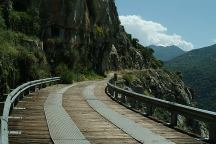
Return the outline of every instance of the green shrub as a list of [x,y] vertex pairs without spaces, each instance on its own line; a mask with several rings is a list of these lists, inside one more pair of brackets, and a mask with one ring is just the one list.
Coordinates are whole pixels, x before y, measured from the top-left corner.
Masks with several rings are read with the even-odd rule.
[[106,33],[104,29],[103,28],[103,27],[96,25],[94,28],[94,34],[102,37],[105,37],[105,33]]
[[[5,22],[1,15],[1,12],[0,15],[0,29],[5,29],[6,27]],[[0,10],[1,10],[1,9],[0,8]]]
[[10,26],[12,30],[17,31],[30,35],[38,35],[40,31],[40,19],[37,13],[36,14],[30,11],[31,12],[20,12],[12,10],[10,13],[9,19],[10,21]]
[[86,70],[76,70],[76,71],[69,68],[68,67],[65,63],[63,63],[59,64],[56,68],[55,71],[58,77],[59,76],[60,76],[62,80],[62,83],[69,84],[74,82],[72,81],[81,82],[79,81],[92,80],[104,78],[102,76],[98,75],[93,71],[89,70],[90,71]]
[[46,60],[45,55],[41,50],[25,48],[23,47],[19,47],[18,49],[19,53],[16,61],[17,65],[20,69],[19,68],[21,80],[27,81],[44,78],[46,77],[50,77],[50,74],[48,65]]
[[0,47],[0,74],[1,72],[0,79],[0,91],[2,91],[5,93],[6,89],[14,88],[18,85],[24,82],[31,80],[43,78],[48,77],[50,77],[49,67],[48,66],[44,52],[38,49],[34,49],[27,47],[23,47],[22,44],[22,39],[31,39],[31,37],[29,37],[23,34],[14,32],[10,30],[6,30],[2,29],[0,31],[0,42],[1,40]]
[[67,65],[62,63],[63,64],[59,64],[56,68],[56,74],[61,77],[62,83],[69,84],[73,83],[73,82],[75,75],[72,71],[70,71]]
[[101,79],[104,77],[97,74],[92,70],[84,70],[86,71],[82,71],[82,73],[85,77],[86,80],[90,80]]
[[16,31],[20,31],[24,33],[29,33],[32,25],[31,26],[31,22],[32,20],[30,15],[29,15],[25,12],[23,12],[11,11],[10,16],[10,24],[12,29]]
[[124,74],[122,78],[127,82],[124,84],[129,85],[132,83],[132,82],[134,78],[132,74],[131,74],[125,73],[127,74]]

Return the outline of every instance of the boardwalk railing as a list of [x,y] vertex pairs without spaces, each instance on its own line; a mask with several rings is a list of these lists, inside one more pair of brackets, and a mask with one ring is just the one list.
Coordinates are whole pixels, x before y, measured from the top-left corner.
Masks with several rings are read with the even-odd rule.
[[137,102],[141,102],[146,104],[146,110],[145,114],[150,117],[153,113],[153,108],[161,108],[166,110],[171,113],[170,121],[170,125],[174,127],[177,126],[177,119],[178,115],[181,115],[185,117],[195,119],[203,122],[207,124],[209,132],[209,142],[212,143],[216,143],[216,113],[214,112],[209,111],[196,108],[168,101],[163,100],[156,98],[144,95],[126,90],[123,89],[116,86],[117,78],[112,78],[107,84],[107,93],[116,101],[130,108],[130,107],[127,103],[128,98],[129,99],[133,99]]
[[33,81],[29,82],[26,83],[21,85],[15,89],[9,94],[8,95],[6,100],[4,103],[3,113],[1,118],[1,122],[0,139],[0,144],[8,144],[9,142],[8,136],[9,132],[8,127],[8,123],[9,115],[11,111],[18,102],[22,99],[24,95],[28,94],[32,91],[37,89],[36,88],[40,89],[41,88],[45,85],[48,84],[52,84],[60,80],[60,77],[53,77],[55,78],[50,78],[38,80]]

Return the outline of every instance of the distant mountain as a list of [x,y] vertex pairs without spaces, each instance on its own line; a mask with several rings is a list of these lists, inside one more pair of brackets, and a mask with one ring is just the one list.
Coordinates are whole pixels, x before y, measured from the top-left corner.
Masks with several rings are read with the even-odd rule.
[[182,72],[184,81],[191,87],[193,88],[196,96],[195,99],[197,100],[199,108],[204,108],[209,110],[216,111],[216,44],[211,46],[191,51],[180,56],[172,60],[165,63],[165,67],[169,68],[170,69],[180,71]]
[[165,61],[171,60],[172,59],[185,53],[185,51],[184,51],[180,48],[176,46],[172,45],[174,46],[166,46],[168,47],[161,46],[149,45],[151,46],[147,46],[153,49],[154,51],[154,56],[160,60]]

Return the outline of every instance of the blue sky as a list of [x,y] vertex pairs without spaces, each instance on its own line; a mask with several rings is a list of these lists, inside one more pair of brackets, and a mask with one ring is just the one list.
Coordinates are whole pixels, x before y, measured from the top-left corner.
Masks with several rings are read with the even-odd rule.
[[116,0],[116,4],[118,9],[119,15],[123,25],[125,26],[125,29],[135,37],[139,38],[141,43],[145,45],[153,44],[160,45],[170,45],[175,44],[184,49],[189,50],[195,48],[199,48],[210,45],[216,43],[216,0]]

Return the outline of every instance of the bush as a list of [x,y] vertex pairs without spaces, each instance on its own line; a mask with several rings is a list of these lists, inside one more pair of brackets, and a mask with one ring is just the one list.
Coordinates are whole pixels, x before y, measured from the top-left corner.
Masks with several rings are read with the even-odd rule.
[[101,79],[104,77],[97,74],[92,70],[84,70],[86,71],[82,71],[82,73],[85,77],[85,80],[90,80]]
[[23,47],[21,44],[22,39],[31,39],[31,38],[23,34],[14,32],[9,30],[5,30],[1,29],[0,32],[0,42],[1,40],[0,49],[0,74],[1,72],[0,79],[0,88],[1,94],[7,92],[7,89],[14,88],[24,82],[37,79],[45,78],[50,76],[49,69],[46,59],[45,55],[42,51],[38,49],[34,49],[27,47]]
[[124,74],[122,78],[126,81],[125,84],[129,86],[132,82],[134,78],[132,74],[126,74],[128,73]]
[[94,27],[94,31],[93,31],[95,35],[102,36],[100,37],[105,37],[105,33],[106,33],[103,28],[103,27],[97,25]]
[[12,10],[9,17],[10,21],[10,25],[12,30],[17,31],[30,35],[38,35],[40,30],[39,18],[36,14],[36,16],[32,15],[32,13],[28,12],[20,12]]
[[[5,29],[6,27],[5,22],[1,15],[1,12],[0,15],[0,29]],[[1,9],[0,8],[0,10],[1,10]]]
[[68,67],[66,64],[62,63],[58,65],[55,70],[57,71],[55,71],[58,77],[59,76],[60,76],[62,80],[62,83],[66,84],[70,84],[74,82],[72,81],[81,82],[79,81],[92,80],[104,78],[102,76],[98,75],[93,71],[84,70],[78,71],[80,70],[75,71],[69,68]]
[[20,31],[24,33],[29,33],[31,25],[31,18],[27,13],[23,12],[21,12],[11,11],[10,16],[10,24],[12,29],[16,31]]
[[56,74],[61,77],[62,83],[66,84],[70,84],[73,83],[73,82],[75,75],[72,71],[70,71],[67,65],[62,63],[63,64],[59,64],[56,68]]

